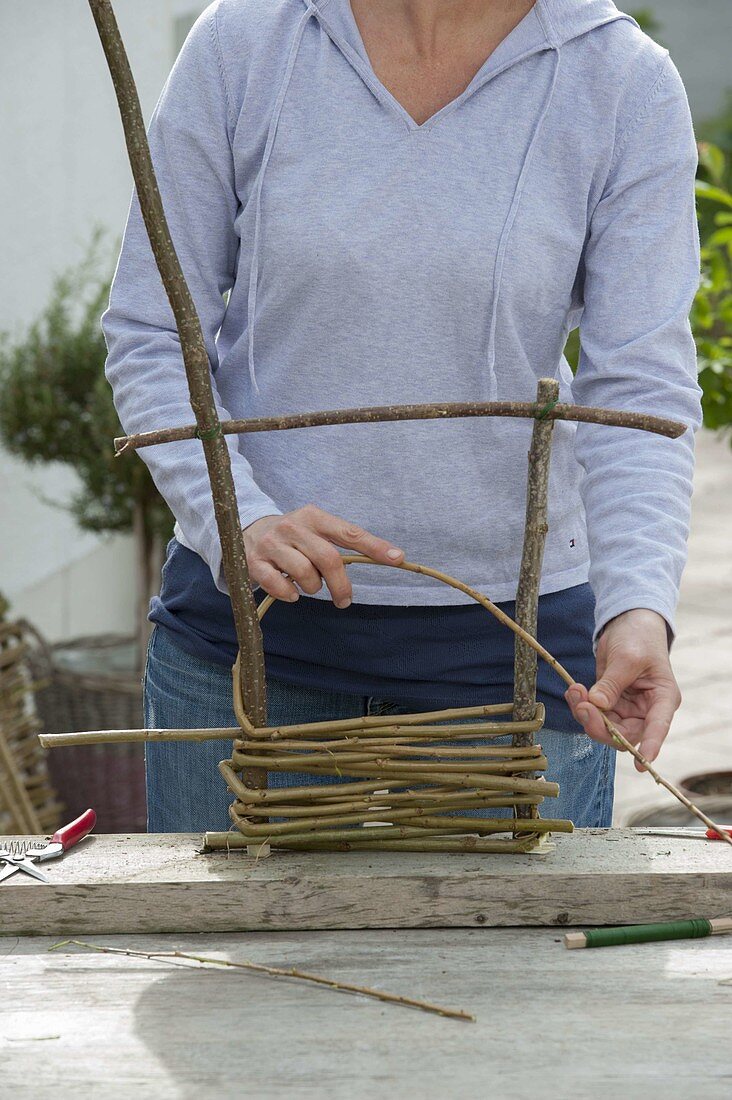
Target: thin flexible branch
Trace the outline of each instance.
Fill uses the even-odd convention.
[[[199,963],[205,966],[219,966],[247,970],[267,974],[274,977],[291,978],[326,986],[338,992],[354,993],[386,1002],[416,1009],[446,1017],[475,1023],[476,1017],[463,1011],[450,1009],[430,1002],[388,993],[368,987],[338,981],[293,968],[282,968],[246,961],[236,962],[182,952],[146,952],[137,950],[107,947],[73,939],[60,942],[47,949],[51,951],[72,945],[103,953],[118,954],[155,961],[171,959],[181,959]]]

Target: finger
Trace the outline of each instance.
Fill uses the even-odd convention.
[[[586,702],[588,698],[588,690],[583,684],[576,682],[566,690],[564,697],[573,713],[577,705],[582,702]]]
[[[332,542],[322,537],[311,529],[301,525],[294,536],[294,545],[311,561],[321,578],[321,585],[323,578],[337,607],[347,607],[352,599],[352,586],[343,561],[343,556]]]
[[[640,745],[640,750],[649,762],[653,762],[657,757],[669,731],[677,705],[674,693],[670,687],[668,692],[664,692],[652,705],[648,712]],[[638,770],[642,770],[641,764]]]
[[[644,662],[636,656],[620,652],[611,656],[601,676],[589,691],[589,702],[602,710],[609,710],[615,706],[623,693],[629,686],[635,682],[643,670]]]
[[[295,602],[299,597],[299,593],[293,581],[286,577],[277,569],[266,561],[252,562],[250,568],[250,575],[253,581],[261,586],[269,595],[287,602]]]
[[[353,550],[384,564],[391,564],[403,560],[405,553],[390,542],[371,533],[358,525],[324,512],[316,525],[316,530],[340,546]]]
[[[304,554],[298,549],[285,543],[279,543],[272,552],[269,560],[276,568],[288,574],[296,584],[300,586],[305,593],[310,594],[317,593],[322,587],[322,577],[310,558]]]
[[[604,723],[601,712],[594,706],[587,702],[582,702],[575,710],[575,716],[582,725],[586,733],[594,739],[606,743],[614,743],[612,738]]]
[[[296,544],[313,564],[325,582],[337,607],[345,609],[352,601],[352,587],[343,560],[343,556],[332,542],[322,537],[310,529],[300,526],[294,538]]]
[[[576,709],[574,713],[575,718],[584,726],[585,732],[595,740],[603,743],[612,745],[620,751],[627,751],[622,744],[618,743],[605,724],[604,717],[608,719],[623,736],[632,744],[637,744],[641,739],[644,728],[644,719],[635,717],[624,718],[618,711],[602,712],[588,703],[582,703]]]

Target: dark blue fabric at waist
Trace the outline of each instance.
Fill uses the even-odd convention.
[[[351,604],[347,609],[337,609],[332,601],[302,596],[292,604],[276,600],[262,620],[266,673],[293,683],[388,699],[401,703],[429,703],[439,707],[476,705],[511,701],[513,680],[514,635],[480,605],[414,606]],[[237,645],[230,600],[215,587],[209,568],[199,556],[173,539],[168,545],[160,595],[152,598],[149,619],[172,632],[178,645],[193,656],[230,667],[236,658]],[[595,662],[592,650],[594,599],[590,585],[584,584],[539,597],[538,639],[575,679],[589,686],[594,682]],[[540,658],[538,672],[538,697],[546,708],[546,725],[550,728],[580,731],[564,700],[565,683]],[[497,605],[513,618],[514,602]],[[254,594],[258,603],[267,595],[260,589]]]

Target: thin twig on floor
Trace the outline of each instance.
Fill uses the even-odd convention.
[[[236,962],[180,952],[147,952],[136,950],[101,946],[78,940],[70,939],[53,945],[47,950],[51,951],[72,945],[104,953],[120,954],[132,957],[146,958],[153,961],[162,960],[184,959],[204,965],[214,965],[261,972],[276,977],[293,978],[326,986],[338,992],[356,993],[382,1001],[419,1009],[423,1011],[451,1018],[472,1022],[476,1022],[476,1017],[463,1011],[450,1009],[428,1002],[375,990],[371,988],[342,982],[290,968],[273,967],[249,961]]]

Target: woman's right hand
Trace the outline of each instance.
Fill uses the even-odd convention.
[[[299,598],[296,584],[307,594],[316,594],[325,582],[337,607],[346,608],[352,601],[352,588],[338,546],[357,552],[385,564],[396,564],[404,559],[403,551],[355,524],[327,512],[312,503],[282,515],[265,516],[255,521],[243,530],[250,580],[274,597],[292,602]]]

